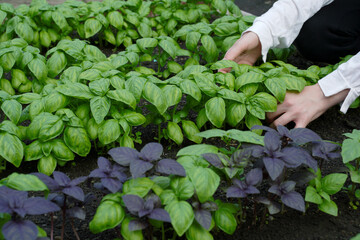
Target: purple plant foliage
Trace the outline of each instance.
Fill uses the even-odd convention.
[[[136,178],[144,176],[146,172],[154,168],[157,161],[156,169],[159,173],[168,174],[166,175],[172,174],[180,176],[186,176],[185,169],[179,163],[172,159],[164,159],[160,160],[161,156],[163,152],[163,148],[161,144],[157,143],[148,143],[142,148],[140,152],[134,149],[127,147],[120,147],[111,149],[108,153],[113,159],[115,161],[122,166],[130,168],[130,172],[133,178]]]
[[[276,131],[267,127],[261,128],[262,129],[268,129],[264,136],[264,146],[255,146],[255,145],[247,147],[247,148],[252,150],[252,156],[256,158],[262,158],[263,163],[272,180],[274,180],[280,176],[283,171],[285,167],[291,168],[295,168],[303,164],[304,164],[310,167],[315,171],[317,170],[317,163],[306,150],[297,145],[288,144],[283,147],[284,143],[282,139],[283,136]],[[305,139],[309,139],[311,135],[306,131],[302,137],[299,133],[296,139],[302,139],[302,143]],[[280,127],[279,127],[285,136],[287,132],[285,127]]]
[[[89,177],[94,178],[100,178],[102,186],[103,186],[111,192],[113,193],[117,192],[121,190],[124,182],[128,179],[127,175],[124,173],[125,169],[117,164],[112,165],[109,160],[103,157],[99,157],[97,163],[99,168],[94,170],[90,173]]]
[[[267,207],[269,214],[276,214],[280,212],[281,210],[281,205],[279,203],[269,199],[265,197],[259,197],[255,199],[257,200],[256,201],[263,204]]]
[[[51,192],[61,192],[76,199],[80,201],[84,201],[84,194],[83,190],[79,187],[77,185],[83,182],[88,178],[86,177],[81,177],[71,180],[67,175],[63,173],[58,171],[54,171],[53,174],[54,179],[42,173],[31,173],[36,176],[45,183]]]
[[[293,181],[286,181],[284,182],[283,182],[279,185],[273,185],[269,188],[269,192],[281,197],[281,201],[287,206],[302,212],[305,212],[305,202],[303,198],[300,193],[299,193],[294,190],[295,188],[296,183]]]
[[[140,230],[145,228],[149,225],[144,221],[144,217],[165,222],[171,222],[170,217],[167,211],[161,208],[161,202],[158,196],[154,194],[150,194],[145,200],[140,197],[136,195],[131,195],[129,194],[122,197],[124,203],[126,207],[132,215],[136,216],[140,219],[131,220],[129,224],[129,230],[131,231]]]
[[[12,215],[13,219],[4,224],[2,228],[2,232],[5,238],[11,240],[16,240],[20,239],[33,240],[37,238],[38,230],[36,224],[30,221],[21,219],[27,215],[38,215],[61,210],[57,205],[41,197],[34,197],[28,198],[28,193],[23,191],[19,191],[11,189],[5,186],[0,186],[0,213],[6,213]]]
[[[341,156],[340,150],[341,150],[339,145],[334,143],[325,141],[320,141],[322,142],[315,142],[312,147],[312,155],[315,157],[319,157],[328,161],[334,159],[340,158]]]
[[[258,194],[261,192],[254,186],[260,184],[262,181],[263,174],[262,173],[262,169],[258,168],[257,168],[250,170],[246,176],[245,181],[242,181],[238,179],[234,179],[233,181],[234,185],[228,188],[226,192],[226,197],[228,198],[232,197],[237,198],[243,198],[247,197],[248,194]]]
[[[192,205],[194,208],[194,212],[196,221],[203,227],[208,230],[209,230],[211,226],[212,218],[211,212],[216,211],[218,208],[217,204],[213,202],[206,202],[201,204],[198,202],[193,202]]]

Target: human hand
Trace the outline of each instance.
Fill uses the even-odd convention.
[[[261,44],[259,38],[257,34],[253,32],[246,32],[240,39],[236,41],[232,47],[227,51],[224,57],[225,60],[230,60],[234,61],[239,64],[244,64],[253,65],[256,61],[261,55]],[[229,72],[232,69],[228,68],[224,68],[226,69],[221,69],[218,71],[225,73]]]
[[[309,123],[317,118],[323,114],[326,110],[335,105],[339,103],[345,99],[350,89],[346,89],[340,92],[329,97],[325,97],[318,83],[314,85],[305,87],[302,92],[299,93],[287,92],[283,103],[279,104],[276,112],[267,113],[267,118],[272,126],[285,125],[291,122],[296,123],[295,128],[305,128]]]

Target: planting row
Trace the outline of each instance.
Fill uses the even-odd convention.
[[[181,149],[177,154],[177,160],[162,158],[163,148],[159,143],[147,143],[140,151],[126,147],[113,148],[108,153],[111,160],[99,156],[98,163],[99,168],[92,171],[89,176],[81,177],[72,180],[62,172],[53,171],[53,178],[41,173],[27,175],[15,173],[0,181],[0,224],[2,237],[8,240],[27,239],[46,239],[46,233],[34,223],[25,219],[25,215],[34,215],[48,213],[52,223],[56,211],[62,209],[63,221],[85,218],[84,206],[93,199],[94,195],[84,193],[79,184],[87,180],[101,179],[93,186],[104,194],[99,206],[89,225],[90,230],[95,234],[110,229],[118,229],[119,239],[143,239],[145,234],[167,239],[185,235],[187,239],[213,239],[211,232],[220,230],[228,234],[233,234],[241,222],[250,221],[254,224],[266,220],[267,214],[273,215],[280,213],[286,206],[305,213],[309,203],[318,205],[319,210],[336,217],[339,209],[331,196],[342,190],[348,193],[352,206],[356,207],[360,198],[360,173],[359,168],[360,152],[351,150],[359,149],[360,131],[356,130],[345,135],[349,138],[343,142],[340,156],[340,145],[323,140],[315,133],[308,129],[296,129],[290,130],[280,125],[277,130],[261,126],[253,128],[267,131],[263,137],[251,131],[231,130],[227,131],[215,129],[203,132],[199,135],[206,138],[215,137],[239,142],[238,147],[220,148],[212,145],[198,144]],[[347,173],[332,173],[324,177],[321,173],[321,166],[327,162],[341,156],[348,169]],[[29,197],[27,191],[42,191],[48,195],[47,199],[40,197]],[[349,172],[351,185],[344,186]],[[298,193],[306,190],[305,197]],[[53,236],[53,224],[49,235]],[[62,227],[61,240],[65,236]],[[73,228],[75,235],[79,238],[75,228]]]

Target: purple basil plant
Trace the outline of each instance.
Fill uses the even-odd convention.
[[[150,219],[157,220],[164,222],[171,222],[170,217],[167,211],[161,208],[161,200],[157,195],[153,194],[148,195],[145,200],[140,197],[136,195],[131,195],[129,194],[122,197],[124,203],[126,207],[132,215],[133,215],[139,218],[129,222],[129,230],[132,231],[140,230],[144,229],[148,227],[148,222],[144,219],[145,217]]]
[[[185,169],[176,161],[172,159],[160,159],[163,152],[163,148],[161,144],[157,143],[148,143],[142,148],[140,152],[132,148],[126,147],[120,147],[111,149],[108,153],[113,159],[116,162],[122,166],[130,168],[130,172],[133,178],[144,177],[146,172],[147,172],[155,167],[156,171],[160,173],[169,175],[172,174],[180,176],[186,176]]]
[[[257,168],[250,170],[247,174],[244,181],[242,181],[238,179],[233,179],[233,181],[234,185],[228,188],[226,192],[226,197],[229,198],[233,197],[234,198],[243,198],[247,197],[248,194],[259,194],[260,192],[255,186],[261,183],[262,182],[263,174],[262,169],[258,168]]]
[[[101,180],[101,186],[106,188],[108,190],[113,193],[120,191],[122,188],[123,183],[128,179],[128,176],[124,173],[125,169],[116,163],[112,165],[109,160],[103,157],[99,157],[97,163],[99,168],[94,170],[90,173],[89,177],[94,178],[100,178]]]
[[[295,191],[295,187],[296,183],[293,181],[285,181],[278,185],[272,185],[269,189],[268,191],[280,197],[282,202],[284,205],[302,212],[305,212],[305,203],[304,199],[301,195],[301,194]]]
[[[29,198],[27,192],[23,191],[19,191],[11,189],[5,186],[0,186],[0,213],[5,213],[11,215],[11,220],[5,223],[1,230],[4,237],[8,240],[33,240],[37,239],[38,233],[38,229],[35,223],[31,222],[33,221],[22,219],[27,215],[38,215],[53,212],[59,211],[60,209],[57,205],[44,198],[40,197],[33,197]]]

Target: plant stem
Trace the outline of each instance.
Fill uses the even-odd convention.
[[[158,141],[160,144],[161,140],[161,127],[159,123],[158,128]]]
[[[78,234],[74,225],[74,223],[73,218],[70,218],[70,220],[72,228],[73,231],[77,240],[80,240],[80,238]]]
[[[64,240],[65,225],[66,217],[66,205],[67,197],[65,194],[64,199],[64,204],[62,208],[62,219],[63,217],[62,225],[61,236],[61,240]]]
[[[54,239],[54,235],[53,237],[54,233],[53,234],[54,230],[54,214],[52,213],[50,214],[51,218],[51,226],[50,239],[53,240]]]

